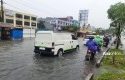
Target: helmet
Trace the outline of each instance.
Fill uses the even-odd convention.
[[[96,37],[100,38],[100,35],[96,35]]]

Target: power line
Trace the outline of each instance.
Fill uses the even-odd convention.
[[[33,13],[29,13],[28,10],[25,10],[21,8],[19,8],[16,6],[14,6],[8,3],[4,3],[7,5],[16,9],[19,9],[17,11],[20,10],[26,13],[32,14]],[[8,9],[9,9],[9,8],[8,7]],[[21,11],[19,11],[19,12],[20,12]],[[35,13],[35,15],[36,15],[36,14]]]
[[[16,0],[14,1],[13,2],[22,6],[22,4],[25,8],[25,10],[21,8],[19,8],[16,6],[10,5],[12,4],[6,3],[6,4],[15,8],[21,10],[25,12],[26,12],[30,13],[28,11],[31,11],[31,8],[36,11],[35,12],[37,15],[39,12],[40,16],[42,16],[40,12],[41,11],[45,12],[46,13],[50,14],[54,16],[56,16],[58,15],[54,13],[53,15],[53,13],[49,11],[48,13],[47,10],[43,10],[41,9],[42,7],[39,8],[35,6],[40,5],[38,3],[41,3],[37,0],[37,3],[33,3],[34,4],[29,3],[34,6],[33,7],[29,7],[24,4],[24,3],[28,4],[30,4],[24,0],[23,1],[21,0],[23,3],[22,3],[19,1]],[[56,10],[51,8],[51,9],[49,7],[46,7],[46,9],[53,10]],[[44,7],[45,9],[45,4]],[[60,12],[59,10],[58,12]],[[43,7],[43,4],[42,5]],[[27,7],[27,10],[26,9]],[[62,13],[62,12],[61,11],[61,13]],[[59,17],[60,17],[60,16],[59,15]]]
[[[43,8],[44,7],[44,9],[46,8],[47,10],[43,10],[43,12],[46,12],[49,9],[49,13],[52,15],[52,14],[57,16],[57,14],[55,14],[55,12],[57,13],[58,12],[65,14],[64,12],[55,9],[53,8],[50,8],[44,5],[44,4],[42,4],[42,7],[39,8],[37,7],[37,8],[35,6],[37,6],[37,5],[41,5],[41,2],[37,1],[37,3],[34,3],[32,4],[34,9],[34,8],[40,11],[40,8]],[[27,7],[24,3],[26,3],[29,4],[29,2],[23,1],[24,2],[23,5],[24,5]],[[22,4],[20,1],[15,0],[16,2],[20,4],[20,3]],[[50,10],[55,10],[54,14],[52,12],[50,12]],[[40,4],[37,4],[40,3]],[[34,6],[34,5],[36,5]],[[66,14],[66,15],[68,15]],[[31,4],[31,3],[30,3]],[[60,15],[60,14],[59,14]]]
[[[42,10],[39,8],[35,7],[37,5],[33,4],[30,3],[30,4],[35,6],[32,7],[32,9],[37,10],[38,10],[38,12]],[[53,13],[48,11],[47,13],[47,10],[43,10],[41,11],[45,11],[43,12],[50,14],[54,16],[56,16],[58,15],[54,13],[53,15]],[[15,2],[19,4],[21,5],[21,4],[27,7],[26,5],[18,1]],[[24,2],[28,4],[29,4],[28,2],[24,1],[22,2]],[[28,8],[29,8],[29,7],[28,6]],[[30,7],[30,8],[31,8],[31,7]]]
[[[28,12],[26,11],[25,10],[12,5],[8,3],[5,3],[5,4],[10,6],[19,10],[21,10],[25,12]]]
[[[65,13],[63,13],[65,12],[60,10],[50,7],[46,6],[48,5],[42,4],[42,6],[45,6],[43,7],[48,8],[59,12],[64,14],[68,15],[70,14]],[[40,4],[42,3],[38,1],[40,0],[35,0],[38,2],[35,4],[40,3]]]
[[[32,14],[34,13],[30,13],[27,11],[32,11],[28,9],[28,10],[20,8],[19,8],[16,6],[14,6],[8,3],[5,3],[5,4],[14,8],[18,9],[18,10],[20,13],[19,9],[20,10],[27,13]],[[39,13],[40,14],[42,13],[37,12],[37,15]],[[36,15],[36,14],[35,13],[35,15]]]

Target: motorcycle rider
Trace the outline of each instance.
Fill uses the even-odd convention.
[[[94,37],[90,37],[88,41],[87,40],[86,45],[88,49],[89,50],[90,50],[94,52],[94,54],[92,54],[93,58],[96,53],[97,49],[97,47],[98,45],[94,39]]]
[[[102,41],[107,43],[106,46],[106,48],[109,43],[109,39],[107,35],[105,35],[103,39],[104,40]]]
[[[98,49],[99,47],[101,51],[101,47],[103,43],[103,42],[102,38],[98,35],[96,35],[95,40],[98,45]]]

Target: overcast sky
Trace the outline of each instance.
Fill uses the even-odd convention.
[[[88,23],[93,26],[97,27],[108,28],[109,26],[110,21],[107,16],[107,10],[111,7],[109,6],[118,2],[125,2],[125,0],[2,0],[5,2],[4,7],[6,7],[6,8],[15,10],[20,11],[26,13],[30,13],[38,16],[39,17],[44,17],[42,18],[49,17],[62,17],[73,16],[74,19],[78,20],[78,18],[79,10],[83,10],[85,9],[89,10],[89,14]]]

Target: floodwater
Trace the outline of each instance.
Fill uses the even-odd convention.
[[[95,65],[96,60],[99,59],[98,54],[96,56],[95,60],[90,62],[86,61],[85,62],[86,47],[82,45],[82,39],[79,39],[80,48],[79,52],[74,51],[74,52],[64,54],[62,57],[46,56],[42,56],[33,52],[34,48],[34,39],[26,39],[22,41],[0,41],[0,80],[84,80],[88,73],[92,72]],[[101,54],[100,52],[99,56]]]

